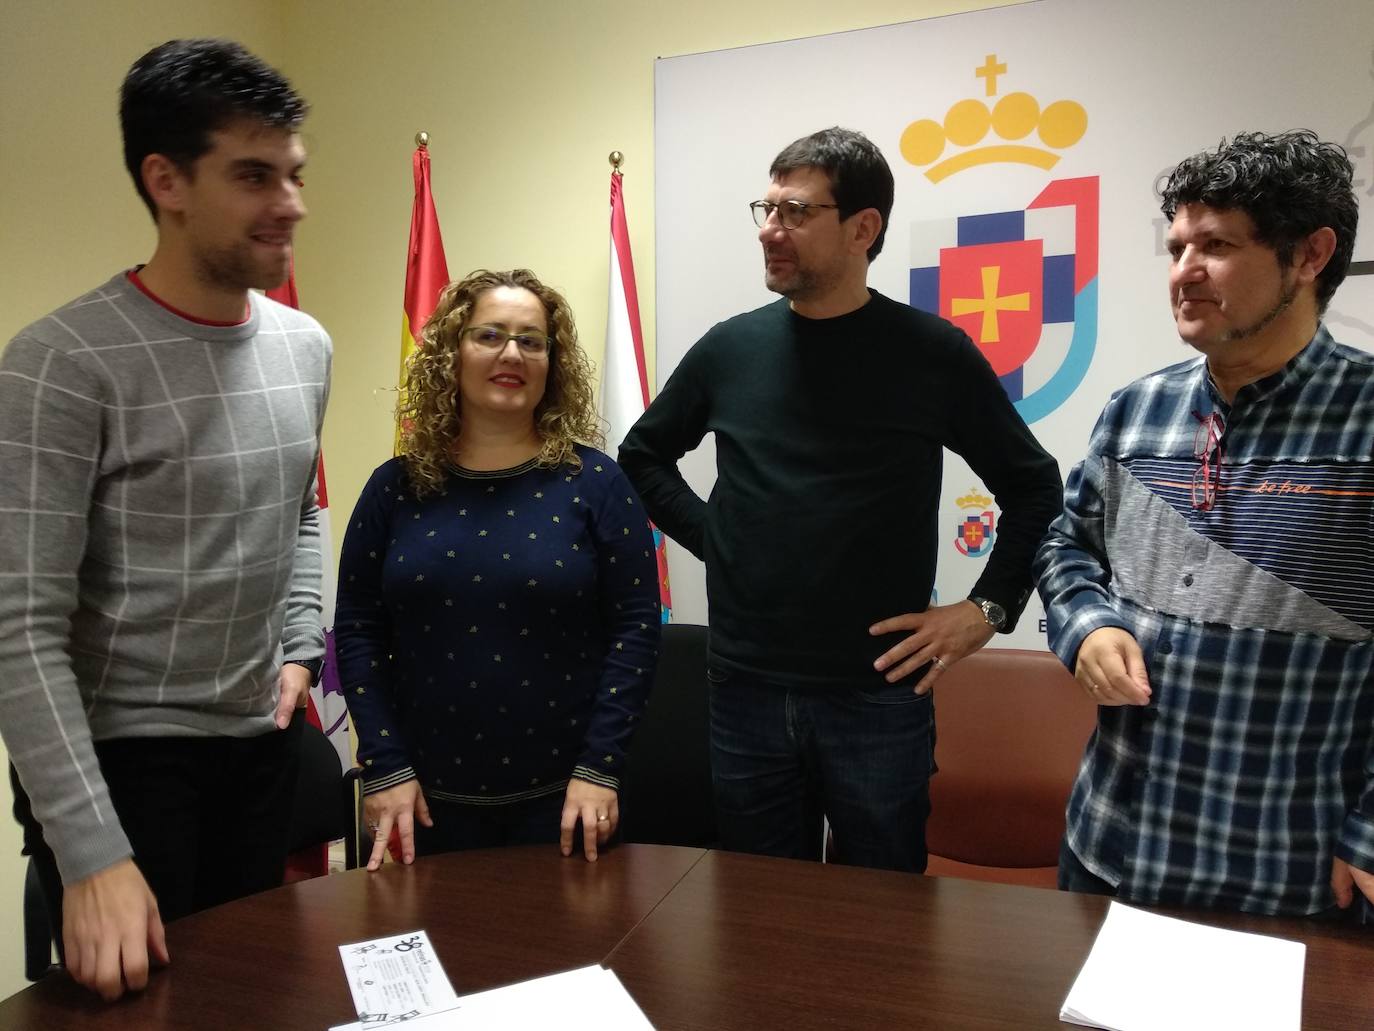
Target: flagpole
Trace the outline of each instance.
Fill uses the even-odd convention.
[[[623,195],[623,152],[614,149],[607,157],[611,166],[610,199],[611,231],[606,346],[600,395],[601,413],[608,429],[607,444],[613,451],[650,403],[640,314]],[[661,619],[665,623],[671,620],[671,600],[664,535],[654,526],[653,535],[659,576]]]

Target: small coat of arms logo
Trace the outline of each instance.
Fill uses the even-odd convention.
[[[959,552],[967,557],[982,557],[992,549],[995,537],[996,515],[992,507],[993,499],[974,489],[967,494],[956,499],[956,503],[963,512],[956,529],[955,546]]]

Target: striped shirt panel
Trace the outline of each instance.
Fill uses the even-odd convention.
[[[1192,506],[1193,479],[1200,462],[1191,455],[1177,458],[1133,457],[1124,463],[1134,477],[1169,504],[1199,534],[1300,589],[1364,627],[1374,627],[1374,540],[1369,531],[1374,519],[1374,465],[1337,460],[1335,465],[1322,461],[1253,460],[1245,464],[1224,461],[1219,492],[1222,500],[1209,512]],[[1323,560],[1313,562],[1314,552]]]

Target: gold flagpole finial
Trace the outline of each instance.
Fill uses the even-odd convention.
[[[624,158],[622,152],[616,150],[609,153],[609,161],[612,167],[614,174],[621,174],[621,168]]]
[[[429,134],[424,131],[418,131],[415,137],[415,142],[418,147],[427,149],[429,141]]]

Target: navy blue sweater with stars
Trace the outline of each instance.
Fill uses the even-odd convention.
[[[649,695],[659,636],[657,573],[650,528],[639,499],[618,466],[600,451],[579,446],[582,470],[537,468],[533,461],[499,472],[451,470],[442,492],[415,499],[399,458],[381,465],[367,482],[348,525],[342,551],[335,627],[340,678],[358,734],[358,755],[369,794],[416,777],[431,800],[498,805],[562,791],[571,775],[617,790],[629,737]]]

